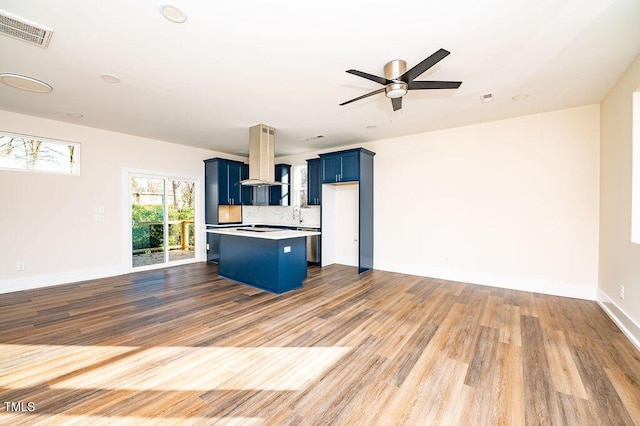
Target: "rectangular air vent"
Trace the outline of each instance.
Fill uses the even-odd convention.
[[[45,48],[47,47],[54,31],[38,25],[12,15],[4,11],[0,11],[0,33],[4,34],[17,39]]]
[[[481,95],[481,102],[483,103],[487,103],[492,102],[495,100],[494,95],[493,93],[489,93]]]

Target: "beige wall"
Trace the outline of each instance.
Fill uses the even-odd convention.
[[[375,267],[379,269],[593,299],[597,288],[599,147],[599,107],[593,105],[357,145],[375,151]],[[122,273],[126,268],[124,242],[122,170],[126,168],[154,170],[178,174],[203,176],[202,160],[220,154],[152,140],[0,111],[1,130],[82,142],[82,175],[78,177],[32,173],[0,171],[0,200],[13,208],[0,210],[4,233],[0,233],[0,291],[17,285],[24,288],[58,280]],[[278,158],[292,164],[303,164],[315,154]],[[105,223],[93,222],[94,207],[105,206]],[[15,261],[24,260],[27,269],[21,273],[15,271]],[[55,241],[65,241],[63,248],[54,246]]]
[[[596,295],[598,271],[599,139],[599,106],[591,105],[582,107],[355,145],[375,151],[374,266],[379,269],[555,294],[594,299]],[[313,154],[278,158],[292,164],[301,164]]]
[[[123,169],[133,169],[155,171],[203,179],[203,160],[220,154],[210,151],[185,147],[174,144],[29,116],[0,111],[0,130],[81,143],[81,176],[76,176],[0,170],[0,292],[123,273],[128,270],[124,211],[128,198],[123,189]],[[94,222],[94,208],[102,205],[105,210],[105,223]],[[25,262],[25,271],[16,271],[16,261]],[[203,256],[204,244],[198,254]]]
[[[613,88],[601,104],[601,184],[600,229],[600,247],[599,298],[635,337],[637,344],[640,340],[640,245],[631,242],[632,147],[633,93],[640,90],[640,58],[638,58]],[[620,285],[625,286],[625,299],[620,298]]]

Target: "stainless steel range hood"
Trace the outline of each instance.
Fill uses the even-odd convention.
[[[275,163],[274,159],[275,153],[275,129],[263,124],[258,124],[250,128],[249,155],[249,179],[241,181],[241,185],[248,186],[268,186],[283,185],[283,182],[275,182]]]

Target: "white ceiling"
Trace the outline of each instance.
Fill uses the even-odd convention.
[[[12,72],[43,80],[55,88],[50,94],[29,93],[0,84],[0,109],[242,155],[248,154],[248,128],[260,122],[276,128],[276,155],[285,155],[599,102],[640,52],[640,0],[502,0],[396,1],[392,2],[323,0],[318,2],[249,0],[225,2],[198,0],[166,0],[188,14],[185,24],[171,23],[158,13],[162,1],[92,0],[0,0],[1,10],[55,30],[47,50],[0,34],[0,72]],[[344,72],[352,68],[382,76],[385,63],[393,59],[404,59],[411,67],[442,47],[452,53],[417,80],[462,80],[459,90],[411,91],[404,97],[403,110],[393,113],[390,101],[381,94],[342,107],[337,104],[382,87],[378,84]],[[98,77],[107,73],[122,79],[120,84],[107,83]],[[495,102],[482,105],[480,95],[491,92],[495,94]],[[529,98],[515,103],[513,95],[528,94]],[[321,140],[302,141],[314,135],[325,135]],[[79,113],[85,116],[77,120],[66,115]]]

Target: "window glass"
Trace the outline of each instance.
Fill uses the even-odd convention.
[[[306,164],[304,165],[293,166],[292,203],[293,206],[307,206],[307,168]]]
[[[80,144],[71,142],[51,140],[31,136],[15,134],[0,131],[0,168],[57,173],[63,173],[79,175],[80,169]]]

